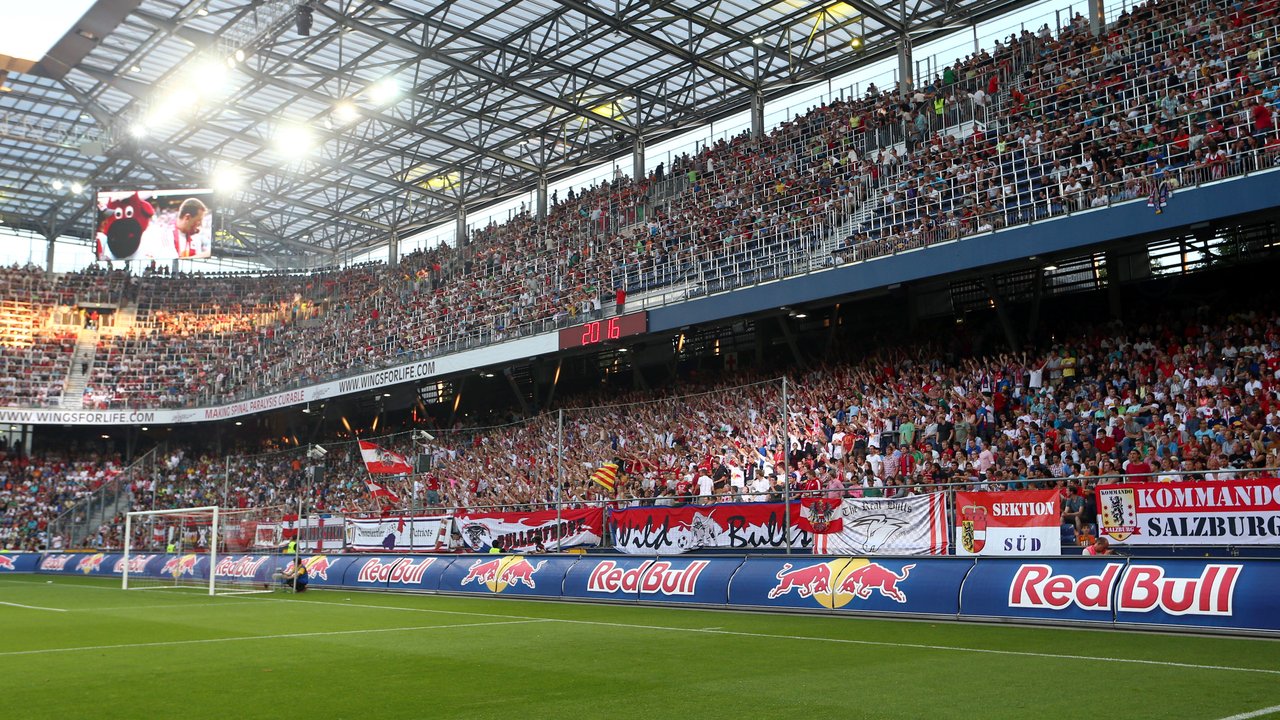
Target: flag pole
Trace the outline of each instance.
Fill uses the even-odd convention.
[[[562,464],[563,454],[563,407],[557,413],[557,436],[556,451],[557,455],[556,466],[556,477],[557,481],[555,494],[556,512],[556,552],[562,551],[562,539],[561,526],[562,514],[561,493],[563,470]]]
[[[784,534],[785,550],[786,554],[791,554],[791,530],[790,483],[789,443],[789,410],[787,380],[785,373],[782,379],[782,434],[784,471],[785,475],[783,496],[784,504],[784,519],[785,525]]]

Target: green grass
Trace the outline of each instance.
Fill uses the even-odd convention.
[[[319,590],[300,595],[212,597],[185,590],[121,592],[118,580],[12,575],[0,582],[0,601],[50,610],[0,605],[0,707],[4,718],[294,717],[299,718],[770,718],[1221,718],[1280,705],[1280,642],[1266,640],[861,619]]]

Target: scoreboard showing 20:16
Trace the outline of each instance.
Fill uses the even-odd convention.
[[[559,349],[563,350],[597,345],[608,341],[634,335],[642,334],[648,331],[648,315],[647,310],[606,319],[601,319],[559,330]]]

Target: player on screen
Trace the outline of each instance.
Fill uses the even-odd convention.
[[[203,228],[204,219],[208,209],[198,198],[188,198],[179,206],[178,217],[173,229],[173,245],[178,258],[189,258],[205,255],[204,248],[207,244],[207,239],[201,238],[200,233]]]

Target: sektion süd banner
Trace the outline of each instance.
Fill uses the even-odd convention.
[[[813,527],[813,550],[815,554],[870,555],[946,555],[949,542],[946,493],[931,493],[900,498],[869,498],[834,501],[815,500],[805,503],[803,523]]]
[[[452,516],[415,516],[406,515],[371,518],[346,518],[344,528],[347,549],[353,551],[401,552],[434,551],[446,551],[451,549],[451,536]]]
[[[1175,483],[1134,483],[1098,486],[1097,491],[1099,533],[1115,542],[1131,545],[1153,544],[1172,545],[1239,545],[1280,543],[1280,480],[1273,478],[1223,481],[1191,481]]]
[[[549,551],[579,547],[599,545],[603,534],[603,510],[599,508],[563,509],[558,516],[555,510],[517,513],[476,513],[461,511],[456,517],[464,546],[475,552],[486,552],[492,547],[499,547],[505,552],[527,552],[535,550],[539,542]]]
[[[807,549],[813,537],[799,528],[800,503],[794,501],[791,505],[791,527],[788,533],[786,507],[784,503],[743,503],[697,506],[628,508],[610,513],[615,550],[631,554],[666,555],[716,548],[748,551],[761,548],[782,549],[790,539],[792,549]]]
[[[957,492],[956,497],[955,536],[955,554],[960,555],[1061,555],[1061,521],[1060,496],[1057,490],[1039,490],[988,492]]]

